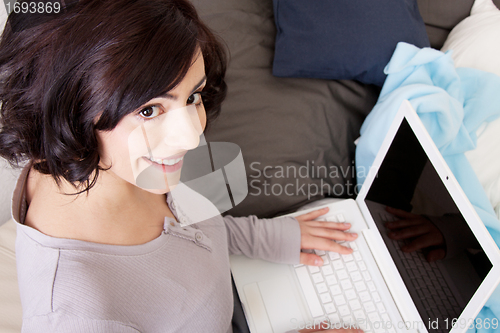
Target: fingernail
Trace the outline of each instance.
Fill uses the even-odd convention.
[[[347,222],[342,223],[346,226],[351,226],[351,224]]]
[[[358,234],[356,233],[352,233],[352,236],[356,238],[357,236],[358,238]]]
[[[314,264],[317,266],[321,266],[323,264],[323,260],[319,258],[316,258]]]

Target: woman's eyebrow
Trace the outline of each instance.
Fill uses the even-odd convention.
[[[204,76],[194,88],[191,92],[191,94],[193,93],[200,88],[207,79],[206,75],[204,75]]]
[[[206,76],[206,74],[192,90],[190,94],[192,94],[202,86],[205,82],[207,78]],[[177,100],[177,96],[171,94],[167,92],[167,93],[164,94],[158,97],[162,98],[166,98],[174,100],[174,101]]]

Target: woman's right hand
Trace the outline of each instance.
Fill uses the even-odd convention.
[[[300,215],[295,217],[299,223],[301,234],[301,249],[310,249],[336,252],[342,254],[348,254],[352,253],[352,249],[341,245],[336,241],[353,241],[357,238],[357,234],[346,231],[352,226],[348,223],[339,223],[327,221],[317,221],[316,219],[328,212],[329,208],[324,208]],[[323,259],[316,254],[300,252],[300,263],[306,265],[323,266]]]

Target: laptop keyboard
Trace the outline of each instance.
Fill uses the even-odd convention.
[[[333,252],[328,252],[316,250],[313,252],[322,257],[324,263],[322,267],[315,266],[295,265],[294,269],[312,315],[316,321],[329,320],[332,325],[339,324],[345,327],[358,327],[367,332],[396,332],[393,328],[374,327],[384,325],[367,325],[367,323],[390,323],[390,318],[360,252],[355,242],[337,242],[342,245],[353,249],[353,254],[343,255]],[[334,222],[341,222],[345,220],[341,214],[337,214]],[[332,221],[331,215],[327,220]]]

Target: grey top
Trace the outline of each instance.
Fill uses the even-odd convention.
[[[17,225],[16,251],[19,286],[23,311],[23,332],[63,333],[126,332],[160,333],[173,332],[232,332],[231,323],[233,304],[228,254],[242,254],[275,262],[295,264],[299,262],[300,246],[300,227],[294,218],[259,219],[255,217],[239,218],[217,216],[202,222],[183,227],[173,219],[165,218],[164,231],[158,238],[144,244],[129,246],[108,245],[77,240],[51,237],[23,224],[27,208],[25,197],[25,187],[28,171],[26,167],[20,176],[13,197],[12,213]],[[167,203],[177,218],[175,201],[167,194]]]

